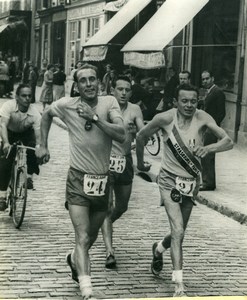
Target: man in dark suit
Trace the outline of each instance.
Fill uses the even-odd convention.
[[[212,72],[204,69],[201,76],[202,80],[202,85],[207,91],[206,96],[204,102],[204,110],[213,117],[219,127],[225,116],[225,94],[218,86],[214,84],[214,78]],[[215,171],[215,154],[210,154],[202,159],[202,166],[203,170],[202,175],[202,179],[203,183],[200,189],[202,191],[208,191],[215,190],[216,186]],[[217,142],[217,138],[210,131],[206,131],[204,138],[204,146]]]

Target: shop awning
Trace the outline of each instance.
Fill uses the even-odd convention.
[[[114,1],[107,3],[104,9],[106,11],[110,11],[115,12],[120,10],[128,1],[129,0],[116,0],[118,1]]]
[[[6,24],[0,26],[0,33],[2,33],[5,29],[16,30],[20,29],[21,30],[27,30],[27,26],[25,22],[22,20],[20,21],[13,22]]]
[[[5,25],[1,25],[0,28],[0,33],[4,31],[8,26],[8,24],[3,24]]]
[[[122,49],[124,53],[124,64],[136,66],[142,68],[151,68],[160,67],[165,65],[163,50],[174,38],[193,18],[206,4],[210,0],[167,0],[158,10],[154,15],[145,25]],[[153,56],[155,52],[157,56]],[[138,53],[140,52],[147,52],[145,53]]]
[[[104,60],[107,52],[108,47],[107,46],[114,37],[138,14],[153,0],[130,0],[100,29],[91,39],[87,41],[83,47],[84,52],[83,57],[83,61],[97,61]]]

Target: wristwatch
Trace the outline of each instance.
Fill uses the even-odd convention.
[[[94,114],[92,118],[92,122],[94,122],[94,123],[98,121],[99,120],[99,116],[96,114]]]

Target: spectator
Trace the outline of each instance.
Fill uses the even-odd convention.
[[[156,109],[157,113],[161,112],[166,111],[172,108],[173,106],[173,96],[171,92],[169,98],[168,98],[164,96],[163,97],[160,102]],[[179,74],[179,84],[181,85],[186,84],[190,84],[191,73],[190,72],[186,70],[182,70]],[[160,93],[164,95],[165,94],[165,90],[162,90]],[[169,86],[167,83],[168,87],[168,96],[169,94]],[[167,97],[167,92],[166,95]],[[167,91],[167,88],[166,89]]]
[[[29,80],[29,67],[31,63],[29,60],[28,62],[26,58],[25,60],[22,74],[22,83],[27,84],[28,84]]]
[[[30,65],[29,68],[29,77],[28,84],[30,85],[31,89],[31,103],[35,103],[36,100],[35,99],[36,88],[37,80],[38,76],[37,78],[37,72],[36,74],[35,67],[32,65]]]
[[[190,84],[191,74],[190,72],[186,70],[182,70],[179,74],[179,83],[180,85],[185,84]]]
[[[70,97],[76,97],[80,96],[80,94],[76,84],[75,83],[74,77],[77,70],[78,69],[84,64],[80,61],[79,60],[76,64],[75,69],[74,68],[71,72],[71,76],[73,80],[72,86],[71,88]]]
[[[45,57],[42,61],[42,63],[38,78],[37,82],[37,86],[41,87],[43,84],[44,79],[44,75],[47,69],[48,62],[46,58]]]
[[[41,95],[40,98],[40,102],[44,103],[43,104],[43,109],[45,109],[46,104],[51,104],[53,101],[53,73],[54,67],[51,63],[47,66],[47,70],[44,75],[44,81],[42,87]]]
[[[102,84],[103,83],[105,87],[105,91],[107,95],[111,95],[113,90],[112,84],[116,81],[117,75],[116,70],[114,70],[112,66],[109,64],[107,64],[106,67],[106,72],[102,80]]]
[[[65,96],[65,88],[64,84],[66,80],[66,76],[64,72],[63,71],[63,66],[59,64],[57,65],[56,66],[56,71],[54,72],[53,79],[53,88],[54,96],[53,94],[54,101],[55,101]]]
[[[165,110],[167,110],[173,107],[173,104],[175,96],[175,92],[176,88],[179,84],[179,79],[176,72],[174,68],[170,67],[168,70],[168,78],[169,78],[164,90],[164,104]]]
[[[204,102],[204,109],[208,114],[212,116],[219,127],[225,116],[225,95],[223,91],[219,87],[214,84],[214,77],[211,71],[205,70],[202,73],[202,85],[207,91],[207,93]],[[202,191],[210,191],[215,190],[216,186],[215,169],[215,153],[211,153],[202,159],[202,179],[203,183],[200,189]],[[217,138],[211,131],[207,130],[204,135],[204,146],[206,146],[217,142]]]

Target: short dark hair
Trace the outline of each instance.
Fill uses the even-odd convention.
[[[52,64],[48,64],[47,66],[47,70],[49,70],[53,67],[55,66]]]
[[[16,95],[18,95],[19,97],[21,89],[26,88],[27,88],[31,89],[30,85],[22,83],[20,84],[19,84],[16,90]]]
[[[131,86],[131,81],[129,77],[125,75],[121,75],[123,74],[120,75],[119,74],[115,80],[113,80],[112,85],[113,88],[117,87],[116,86],[116,82],[120,80],[122,80],[128,82]]]
[[[98,79],[98,68],[95,66],[91,64],[86,63],[84,64],[80,67],[78,68],[74,74],[73,78],[75,82],[78,82],[78,78],[77,75],[79,71],[86,69],[91,69],[95,71],[96,72],[96,76]]]
[[[182,84],[178,86],[177,87],[175,91],[175,96],[176,100],[178,100],[179,92],[182,90],[189,91],[193,91],[197,93],[197,98],[199,95],[199,91],[197,87],[190,84]]]
[[[192,78],[191,77],[191,73],[187,70],[183,70],[179,72],[182,74],[188,74],[188,79]]]
[[[205,69],[206,70],[203,70],[201,74],[205,73],[209,73],[210,77],[214,77],[214,75],[212,71],[213,70],[209,70]]]

